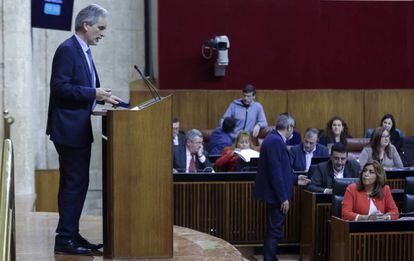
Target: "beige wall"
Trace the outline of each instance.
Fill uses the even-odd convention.
[[[10,113],[16,120],[11,129],[11,133],[15,148],[15,160],[16,194],[34,194],[34,169],[49,169],[58,167],[57,156],[53,145],[45,134],[49,93],[49,85],[52,59],[56,48],[62,41],[71,36],[73,32],[32,28],[30,24],[30,1],[24,0],[9,1],[1,0],[0,19],[1,23],[0,44],[0,105],[2,109],[8,108]],[[129,83],[138,78],[133,70],[132,64],[144,65],[144,0],[124,0],[120,1],[98,0],[94,1],[86,0],[76,0],[74,4],[74,11],[73,20],[79,10],[89,4],[96,3],[106,8],[110,13],[108,28],[105,38],[100,42],[99,46],[92,48],[94,59],[100,78],[102,86],[111,88],[115,94],[129,100]],[[100,118],[95,117],[93,121],[95,140],[93,151],[91,171],[91,190],[101,190],[101,169]],[[0,122],[0,135],[3,136],[2,120]]]

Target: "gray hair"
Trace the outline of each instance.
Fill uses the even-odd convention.
[[[89,25],[93,25],[97,23],[100,16],[101,17],[107,17],[108,15],[108,11],[102,7],[96,4],[92,4],[82,9],[77,15],[75,21],[75,30],[78,30],[82,28],[84,23],[86,23]]]
[[[288,115],[282,114],[280,115],[279,115],[276,121],[276,130],[285,130],[289,127],[294,127],[295,123],[295,120],[292,116]]]
[[[305,135],[303,136],[307,137],[311,137],[309,138],[316,136],[318,137],[319,135],[319,130],[315,128],[309,128],[305,131]]]
[[[191,140],[189,141],[193,140],[198,137],[203,138],[202,134],[199,130],[195,129],[193,129],[189,130],[186,134],[186,140]]]

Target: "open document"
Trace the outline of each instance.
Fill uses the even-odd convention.
[[[260,154],[260,153],[255,150],[251,149],[245,149],[243,150],[235,150],[234,153],[238,155],[242,160],[246,162],[250,162],[252,158],[259,158]]]

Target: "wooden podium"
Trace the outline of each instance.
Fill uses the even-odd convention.
[[[173,256],[173,217],[172,152],[171,138],[172,114],[172,97],[168,96],[141,110],[112,110],[103,115],[103,189],[104,241],[104,258],[164,258]]]

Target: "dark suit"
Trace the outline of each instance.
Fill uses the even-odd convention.
[[[173,141],[173,146],[185,146],[185,134],[181,131],[179,131],[178,135],[177,133],[178,141],[178,145],[175,145]]]
[[[186,150],[186,146],[173,146],[173,168],[177,170],[179,172],[184,172],[186,171],[187,157]],[[207,167],[212,167],[211,164],[208,159],[206,153],[204,153],[206,159],[204,163],[200,162],[198,158],[199,157],[195,157],[196,161],[196,168],[197,172],[201,172],[202,171]]]
[[[73,238],[79,234],[79,221],[89,184],[89,170],[91,151],[91,145],[93,138],[90,117],[93,104],[95,100],[96,91],[93,85],[89,66],[82,48],[74,35],[61,44],[57,49],[53,58],[48,117],[46,134],[48,134],[53,142],[59,155],[60,184],[58,197],[59,215],[59,223],[56,231],[59,237]],[[96,87],[100,86],[99,78],[95,72]]]
[[[296,171],[302,171],[306,170],[306,160],[305,153],[303,148],[303,144],[298,144],[300,145],[292,146],[290,150],[290,155],[291,159],[292,169]],[[327,147],[323,145],[317,144],[316,143],[316,148],[314,152],[313,153],[313,157],[328,157],[329,155],[329,151]]]
[[[253,190],[253,197],[266,203],[266,232],[264,248],[264,260],[276,260],[277,248],[278,241],[282,236],[282,228],[286,216],[280,211],[281,204],[287,200],[291,201],[293,190],[293,185],[297,182],[297,178],[292,173],[289,155],[286,145],[282,137],[278,132],[274,130],[264,140],[261,147],[258,169]]]
[[[315,192],[319,192],[323,193],[326,188],[332,188],[333,184],[334,175],[331,160],[321,163],[315,166],[314,169],[311,180],[311,182],[307,187],[308,190]],[[345,178],[355,178],[359,176],[360,167],[357,161],[353,159],[348,159],[345,165],[343,174]]]

